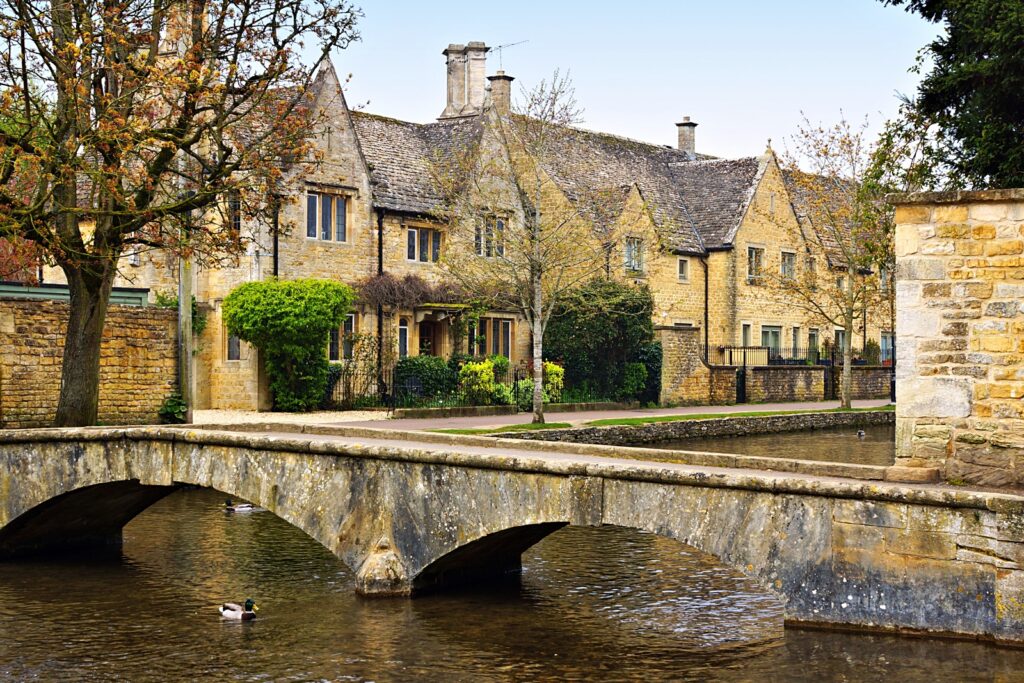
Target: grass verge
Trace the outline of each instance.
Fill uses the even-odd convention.
[[[465,429],[431,429],[426,431],[448,434],[469,435],[484,435],[508,432],[531,431],[550,429],[560,429],[572,427],[569,423],[559,422],[554,423],[544,423],[540,424],[530,423],[517,424],[500,427]]]
[[[625,426],[691,420],[748,417],[757,417],[779,415],[787,415],[813,413],[848,413],[879,411],[893,411],[895,406],[889,405],[876,407],[845,409],[840,408],[824,409],[769,411],[759,412],[755,411],[728,413],[689,414],[654,416],[633,418],[611,418],[587,422],[585,426]]]

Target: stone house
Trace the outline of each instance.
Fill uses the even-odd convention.
[[[194,400],[197,408],[266,409],[269,400],[257,353],[228,335],[220,317],[221,302],[239,283],[270,278],[333,278],[352,284],[381,273],[418,276],[433,286],[444,284],[438,261],[446,246],[446,230],[435,212],[442,199],[431,177],[432,163],[473,145],[511,158],[515,153],[497,130],[510,109],[511,78],[502,72],[486,78],[486,45],[475,42],[446,48],[447,102],[437,121],[421,125],[351,109],[333,67],[320,71],[309,96],[312,108],[323,115],[313,140],[321,161],[314,169],[286,173],[276,227],[238,224],[254,237],[247,253],[232,264],[197,270],[194,290],[209,319],[197,349]],[[836,333],[819,325],[763,284],[754,269],[803,267],[807,245],[778,161],[770,148],[762,156],[725,160],[695,153],[695,124],[687,118],[677,125],[678,146],[669,147],[568,127],[559,138],[560,152],[538,161],[553,187],[553,202],[573,207],[591,190],[607,191],[608,203],[594,220],[594,231],[614,236],[604,274],[651,287],[656,326],[685,330],[709,347],[735,345],[775,347],[818,345]],[[393,356],[428,354],[443,356],[465,350],[506,355],[514,364],[529,360],[530,330],[522,317],[510,310],[487,310],[460,343],[451,326],[462,310],[459,302],[427,301],[417,307],[382,309],[362,304],[350,315],[325,352],[338,362],[352,356],[351,338],[365,335],[382,341]],[[118,285],[148,286],[153,291],[176,291],[177,267],[168,254],[126,254]],[[880,330],[869,326],[860,336],[878,340]],[[585,207],[575,206],[580,216],[589,215]]]

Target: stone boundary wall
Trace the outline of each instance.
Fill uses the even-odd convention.
[[[508,439],[614,445],[650,444],[675,440],[785,432],[841,427],[893,424],[895,420],[895,412],[881,411],[871,411],[816,413],[684,420],[633,425],[583,427],[567,429],[554,429],[529,432],[502,432],[501,438]]]
[[[825,370],[819,366],[760,366],[747,368],[746,389],[748,402],[755,403],[806,401],[822,401],[825,393]]]
[[[737,378],[736,373],[737,368],[731,367],[714,366],[711,369],[710,405],[732,405],[736,403]]]
[[[655,326],[655,339],[661,344],[663,353],[661,384],[659,405],[703,405],[721,403],[715,399],[724,395],[720,392],[716,395],[712,370],[701,359],[700,343],[702,331],[698,328],[685,328],[669,326]],[[735,389],[726,402],[735,402]]]
[[[885,366],[852,366],[852,399],[859,400],[886,398],[890,397],[891,390],[890,383],[892,375],[892,368]],[[837,380],[841,382],[841,373]]]
[[[896,205],[897,303],[897,465],[913,468],[937,468],[948,479],[993,486],[1024,486],[1024,188],[976,192],[914,194],[893,198]]]
[[[176,337],[177,314],[175,310],[151,307],[111,305],[108,312],[101,350],[99,420],[102,424],[145,424],[158,422],[157,411],[176,385]],[[40,427],[52,424],[58,402],[64,340],[69,308],[66,302],[40,300],[0,299],[0,428]]]

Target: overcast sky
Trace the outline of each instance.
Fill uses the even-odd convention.
[[[347,89],[348,102],[371,112],[417,122],[433,121],[445,105],[445,63],[441,51],[449,44],[481,40],[491,47],[528,40],[502,51],[503,70],[517,79],[513,87],[534,85],[558,68],[570,72],[584,116],[581,126],[660,144],[676,144],[676,123],[686,114],[697,122],[697,151],[725,157],[760,155],[770,137],[776,150],[782,150],[805,113],[812,122],[833,123],[843,113],[857,121],[867,115],[875,128],[897,110],[896,92],[913,93],[919,77],[908,72],[919,49],[935,36],[939,28],[899,9],[884,6],[876,0],[637,0],[618,2],[560,0],[489,2],[485,0],[358,0],[365,14],[359,25],[363,40],[334,56],[339,73],[353,75]],[[499,54],[492,50],[488,57],[488,76],[499,68]]]

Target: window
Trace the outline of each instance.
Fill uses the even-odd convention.
[[[879,289],[882,294],[885,295],[889,293],[890,287],[891,271],[885,266],[880,266],[879,271]]]
[[[808,255],[805,263],[807,274],[807,278],[810,283],[810,287],[813,291],[817,289],[816,278],[817,277],[816,270],[816,257]]]
[[[441,231],[434,229],[409,227],[407,231],[407,260],[411,261],[428,262],[436,263],[439,259],[441,244]]]
[[[845,330],[837,329],[834,334],[834,338],[836,349],[844,349],[845,334]]]
[[[689,258],[678,258],[678,280],[681,282],[689,282]]]
[[[795,353],[800,345],[800,327],[793,327],[792,330],[791,343],[791,347]]]
[[[475,250],[477,255],[489,258],[504,256],[504,243],[505,219],[497,217],[492,217],[485,220],[483,224],[478,223],[475,232]]]
[[[512,323],[511,319],[491,318],[481,318],[476,326],[469,329],[469,350],[471,354],[501,355],[511,359],[512,337]]]
[[[845,290],[845,285],[846,281],[844,276],[838,276],[835,281],[836,287],[840,290]]]
[[[343,242],[347,241],[347,200],[345,196],[311,192],[307,194],[306,213],[306,237],[313,239],[319,239],[323,241],[331,241],[333,236],[334,241]]]
[[[742,324],[741,345],[745,347],[750,346],[751,342],[752,326],[748,323]]]
[[[819,348],[819,331],[816,329],[810,329],[808,333],[808,346],[810,350],[815,351]]]
[[[795,278],[796,258],[796,253],[783,251],[781,254],[781,276],[785,279],[791,280]]]
[[[241,197],[239,191],[233,191],[229,193],[227,208],[227,223],[230,230],[234,235],[239,235],[241,231],[241,222],[242,216]]]
[[[760,284],[764,258],[764,249],[760,247],[748,247],[748,271],[747,278],[748,284]]]
[[[240,348],[241,350],[240,339],[236,336],[230,334],[227,338],[227,361],[236,361],[241,360]]]
[[[350,360],[353,358],[354,343],[353,337],[355,330],[355,314],[348,314],[345,319],[341,328],[337,329],[331,330],[330,335],[328,354],[329,361]]]
[[[141,262],[141,258],[140,256],[141,252],[140,248],[136,246],[131,248],[128,252],[128,263],[133,266],[139,266]]]
[[[643,271],[643,243],[641,239],[636,237],[627,237],[625,240],[624,259],[625,263],[625,270],[628,272],[638,273]]]
[[[409,331],[408,320],[405,318],[399,318],[398,337],[398,349],[399,357],[403,358],[408,356],[409,340]]]
[[[769,348],[777,354],[781,348],[781,338],[782,328],[779,326],[762,326],[761,331],[761,346]]]
[[[881,351],[880,358],[881,362],[886,365],[891,365],[894,359],[895,337],[894,333],[890,332],[882,332],[880,339],[880,347]]]

